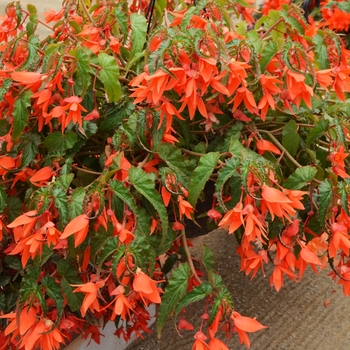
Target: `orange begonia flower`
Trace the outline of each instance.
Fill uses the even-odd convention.
[[[249,349],[250,345],[250,341],[248,337],[247,332],[255,332],[268,327],[264,326],[254,319],[248,317],[242,316],[237,312],[233,311],[231,315],[231,319],[233,320],[234,324],[234,329],[238,334],[240,341],[241,345],[243,342]]]
[[[47,166],[38,170],[29,180],[33,185],[40,187],[42,186],[49,181],[52,177],[54,173],[54,171],[48,166]]]
[[[216,338],[211,338],[208,344],[208,345],[211,350],[229,350],[229,348],[220,340]]]
[[[73,287],[77,287],[74,291],[74,293],[80,292],[85,294],[85,296],[81,307],[80,308],[81,313],[84,318],[89,308],[91,312],[98,311],[100,311],[100,306],[97,298],[98,292],[98,290],[104,286],[106,282],[102,280],[95,283],[91,282],[79,285],[74,285],[72,284]]]
[[[237,229],[244,224],[242,213],[243,206],[241,202],[238,202],[236,206],[225,214],[223,218],[220,222],[218,226],[223,228],[228,229],[228,230],[230,234],[237,230]]]
[[[294,217],[296,213],[294,209],[293,201],[287,197],[284,193],[274,188],[263,185],[262,188],[262,196],[263,200],[261,204],[263,208],[266,206],[273,220],[275,215],[281,218],[285,218],[291,222],[290,216]]]
[[[191,219],[191,214],[194,213],[194,209],[190,203],[182,198],[182,196],[179,196],[178,200],[179,204],[179,210],[180,220],[181,220],[183,215],[184,215],[189,219]]]
[[[138,292],[145,304],[146,304],[145,298],[153,303],[158,303],[158,305],[161,301],[160,297],[159,292],[156,286],[157,281],[153,280],[147,275],[144,273],[138,268],[133,282],[133,287],[136,292]]]
[[[279,155],[281,154],[281,151],[274,145],[270,142],[266,140],[262,140],[262,139],[257,141],[257,146],[259,154],[261,155],[266,151],[268,151],[276,154]]]
[[[74,234],[75,236],[75,247],[76,247],[82,243],[85,239],[87,235],[89,227],[89,219],[87,215],[86,214],[82,214],[73,219],[66,227],[63,232],[60,238],[60,239],[64,239]]]
[[[4,156],[2,157],[0,157],[0,176],[4,179],[5,176],[8,172],[16,167],[16,159],[10,157]]]

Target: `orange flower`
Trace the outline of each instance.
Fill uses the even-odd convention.
[[[15,81],[16,81],[21,85],[23,85],[25,89],[31,89],[33,92],[38,90],[42,84],[42,80],[46,78],[48,76],[35,72],[20,71],[18,72],[12,72],[11,74],[11,78]]]
[[[188,322],[188,321],[183,318],[179,321],[178,328],[178,330],[184,330],[182,329],[190,330],[188,331],[194,330],[194,326]]]
[[[340,176],[343,178],[350,178],[349,174],[346,173],[344,160],[348,155],[350,153],[344,153],[344,148],[341,144],[339,147],[337,152],[333,152],[330,156],[330,160],[332,161],[332,169],[335,174]]]
[[[190,203],[187,201],[185,199],[184,201],[182,196],[178,196],[179,207],[179,211],[180,219],[181,220],[183,215],[184,215],[189,219],[191,219],[191,214],[195,213],[194,212],[194,209]]]
[[[228,103],[234,102],[234,104],[232,109],[233,113],[240,105],[243,100],[245,106],[248,110],[249,112],[253,114],[254,113],[254,109],[257,109],[257,106],[254,97],[253,93],[246,88],[248,87],[242,86],[236,90],[236,94],[235,97]]]
[[[16,242],[22,238],[27,236],[31,231],[38,219],[38,216],[36,216],[37,212],[38,211],[34,210],[23,214],[18,217],[6,227],[11,228],[16,228],[20,226],[22,226],[20,230],[14,232],[14,237]]]
[[[86,214],[82,214],[73,219],[66,227],[63,232],[60,238],[60,239],[64,239],[74,234],[75,236],[75,247],[76,247],[82,243],[85,239],[88,233],[89,225],[89,219],[87,215]]]
[[[332,223],[331,228],[331,232],[332,234],[329,243],[328,253],[330,258],[334,258],[336,255],[338,250],[340,249],[347,256],[349,256],[350,242],[348,232],[348,228],[345,226],[341,225],[337,223]]]
[[[78,123],[80,127],[81,125],[82,127],[82,120],[81,111],[86,112],[87,110],[79,104],[83,101],[80,97],[76,96],[70,96],[72,97],[65,98],[62,103],[67,103],[66,105],[62,107],[65,110],[69,110],[67,118],[64,120],[62,120],[62,125],[64,125],[64,127],[62,126],[63,130],[68,126],[70,122],[73,122],[74,124]]]
[[[226,86],[229,92],[229,96],[231,96],[242,82],[248,76],[246,70],[247,69],[251,68],[251,66],[244,62],[235,61],[233,58],[229,64],[229,67],[230,71],[227,86]]]
[[[146,299],[153,303],[155,303],[160,304],[161,300],[158,289],[157,290],[156,284],[157,282],[144,273],[138,268],[135,275],[133,283],[133,289],[137,292],[138,292],[142,299],[145,304],[147,304],[148,303],[144,300]]]
[[[287,85],[290,96],[292,100],[295,100],[295,104],[296,104],[298,108],[300,105],[301,99],[303,99],[306,105],[312,110],[311,96],[313,96],[313,88],[305,84],[305,76],[303,75],[290,70],[288,70],[287,75]]]
[[[298,276],[294,274],[294,272],[289,269],[289,267],[285,261],[282,261],[281,264],[277,265],[274,270],[270,278],[270,285],[274,287],[276,289],[277,293],[284,284],[283,275],[284,273],[291,279],[295,281],[297,277]]]
[[[16,166],[16,160],[13,158],[5,156],[1,157],[0,158],[0,176],[4,179],[7,172],[15,168]]]
[[[263,200],[261,204],[265,213],[264,207],[268,207],[267,208],[273,220],[275,215],[283,219],[284,217],[291,222],[290,216],[294,217],[296,213],[292,206],[292,201],[285,195],[280,191],[274,188],[263,185],[262,190],[262,196]]]
[[[124,294],[125,292],[125,288],[121,285],[119,285],[116,289],[112,291],[110,295],[117,295],[117,297],[107,306],[109,306],[113,303],[115,303],[113,309],[112,316],[111,314],[110,320],[113,321],[117,315],[121,317],[125,322],[127,313],[131,319],[130,310],[134,310],[132,306],[129,302],[127,298]]]
[[[270,142],[262,139],[257,141],[257,146],[259,154],[261,155],[266,151],[268,151],[276,154],[279,155],[281,154],[280,150]]]
[[[82,315],[84,318],[89,308],[91,312],[98,311],[100,311],[100,306],[97,298],[98,292],[98,290],[104,286],[105,282],[105,281],[102,280],[95,283],[91,282],[79,285],[71,285],[74,287],[79,287],[74,290],[74,293],[80,292],[85,294],[85,296],[82,305],[80,309]]]
[[[274,110],[275,108],[275,102],[272,96],[280,92],[281,91],[279,87],[274,84],[280,84],[284,83],[273,76],[261,75],[260,79],[260,83],[264,94],[258,105],[258,108],[261,109],[261,118],[264,122],[265,121],[266,115],[269,108],[269,107]]]
[[[211,348],[205,342],[205,340],[208,338],[200,331],[196,333],[194,337],[196,339],[193,345],[192,350],[211,350]]]
[[[220,340],[216,338],[211,338],[208,344],[208,345],[211,350],[229,350],[229,348]]]
[[[317,81],[320,85],[322,87],[328,91],[328,89],[327,89],[333,82],[334,75],[331,69],[327,69],[325,70],[317,71],[316,74],[316,79]]]
[[[223,228],[228,229],[228,230],[230,234],[237,230],[241,225],[242,227],[244,220],[243,222],[242,210],[243,206],[241,202],[238,202],[236,206],[225,214],[223,218],[220,222],[218,226]]]
[[[234,329],[238,334],[240,341],[241,344],[245,343],[245,344],[249,349],[250,345],[250,341],[248,337],[247,332],[255,332],[268,327],[264,326],[254,319],[243,316],[242,316],[237,312],[233,311],[231,315],[231,319],[233,320],[234,324]]]
[[[52,177],[54,173],[54,171],[48,166],[45,167],[40,169],[28,180],[32,183],[32,184],[38,187],[40,187],[47,183]]]

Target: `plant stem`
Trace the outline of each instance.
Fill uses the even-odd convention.
[[[276,138],[272,135],[270,131],[258,129],[257,131],[260,133],[264,133],[268,135],[275,145],[279,147],[281,151],[283,151],[287,157],[297,168],[301,168],[302,167],[293,157]]]
[[[276,22],[262,35],[260,39],[262,40],[263,39],[273,30],[274,30],[276,26],[284,20],[283,16],[282,18],[281,18]],[[289,12],[288,13],[289,15]]]
[[[189,155],[195,156],[197,157],[201,157],[205,155],[204,153],[200,153],[191,151],[183,148],[181,148],[181,150]]]
[[[197,274],[194,266],[192,257],[190,252],[189,249],[186,238],[185,229],[182,229],[181,232],[182,239],[184,250],[185,250],[187,259],[190,266],[191,271],[195,279],[201,284],[203,283]]]
[[[79,2],[83,9],[86,15],[89,19],[91,23],[91,25],[94,25],[94,21],[88,10],[84,1],[85,0],[79,0]]]
[[[72,168],[76,170],[79,170],[83,172],[95,175],[99,175],[103,174],[101,172],[97,172],[86,169],[73,165]]]

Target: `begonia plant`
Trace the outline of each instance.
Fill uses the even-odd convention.
[[[18,2],[9,3],[0,23],[0,349],[52,350],[68,344],[76,336],[90,337],[99,344],[100,327],[111,321],[115,323],[117,336],[127,340],[148,331],[149,305],[157,304],[157,331],[160,335],[166,320],[171,316],[178,331],[192,329],[184,311],[190,303],[206,300],[200,328],[196,329],[193,349],[228,349],[221,334],[237,333],[240,342],[250,346],[248,333],[267,328],[254,318],[241,315],[234,307],[231,295],[215,268],[212,251],[203,245],[202,260],[192,258],[188,236],[189,222],[199,225],[205,215],[208,226],[224,228],[237,239],[242,272],[253,277],[268,264],[273,265],[273,273],[265,281],[278,291],[286,278],[298,282],[309,265],[315,272],[330,265],[332,278],[343,287],[345,296],[350,294],[349,230],[350,226],[348,145],[350,141],[350,53],[346,47],[346,38],[332,30],[349,30],[327,17],[335,5],[326,4],[321,10],[323,18],[306,18],[301,8],[294,4],[265,4],[262,15],[246,0],[204,0],[189,2],[178,0],[64,0],[61,11],[49,11],[42,22],[34,5],[23,6]],[[38,36],[37,31],[41,25],[53,31],[45,38]],[[338,8],[348,12],[346,2],[338,1]]]

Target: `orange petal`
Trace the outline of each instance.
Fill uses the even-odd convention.
[[[83,215],[78,216],[71,221],[66,227],[63,232],[60,238],[62,239],[66,238],[79,231],[83,229],[87,226],[89,225],[89,220],[87,215],[85,214],[81,214]]]
[[[235,312],[233,312],[234,318],[234,323],[236,327],[246,332],[255,332],[265,328],[268,326],[264,326],[257,321],[255,319],[243,316]]]

